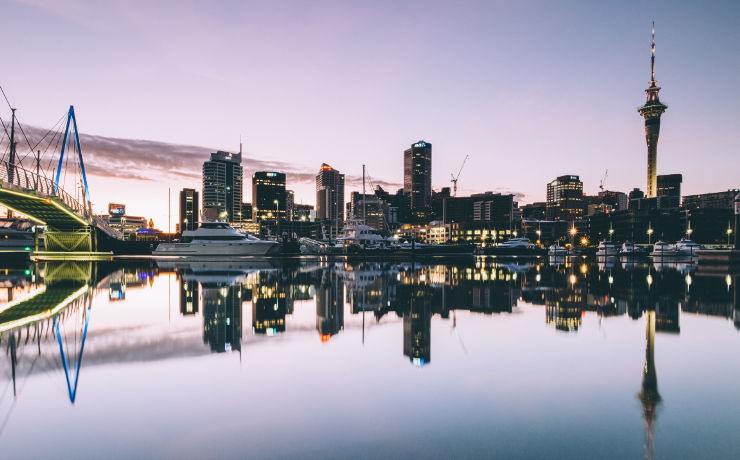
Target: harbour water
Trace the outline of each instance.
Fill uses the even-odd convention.
[[[275,261],[240,260],[76,262],[70,261],[0,267],[0,444],[4,458],[554,458],[736,458],[740,449],[740,315],[736,273],[704,273],[694,265],[508,259],[472,258],[463,260],[395,261],[298,259]]]

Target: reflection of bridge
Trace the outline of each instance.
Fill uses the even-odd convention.
[[[47,227],[45,235],[46,251],[80,251],[91,252],[97,250],[99,236],[121,240],[122,236],[120,232],[109,227],[100,217],[93,215],[89,198],[89,194],[73,107],[70,107],[67,117],[67,124],[54,180],[48,177],[40,170],[38,159],[35,172],[16,164],[14,152],[15,146],[11,141],[11,154],[8,160],[0,160],[0,204],[14,211],[25,215],[35,222]],[[63,162],[72,127],[73,149],[77,151],[82,180],[82,199],[76,199],[60,187],[60,174],[65,167]]]
[[[65,375],[70,401],[75,401],[78,380],[91,306],[94,282],[97,271],[93,263],[65,261],[60,263],[47,263],[44,270],[44,283],[28,295],[0,306],[0,340],[10,358],[14,395],[16,391],[17,368],[27,355],[22,350],[29,342],[38,343],[39,355],[33,358],[30,364],[29,373],[41,353],[41,339],[51,336],[56,339],[59,349],[60,363]],[[71,324],[75,330],[74,337],[75,342],[79,338],[79,343],[71,344],[66,337],[65,324]],[[75,313],[82,312],[80,317],[75,319]],[[75,324],[78,318],[80,324]],[[79,325],[80,331],[75,331]]]

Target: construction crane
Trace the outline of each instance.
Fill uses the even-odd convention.
[[[455,175],[451,173],[451,181],[453,184],[453,196],[456,196],[457,186],[458,181],[463,168],[465,164],[469,157],[469,155],[466,155],[457,173],[457,175]]]
[[[608,174],[608,169],[606,169],[603,177],[600,183],[599,187],[602,192],[604,191],[604,187]]]

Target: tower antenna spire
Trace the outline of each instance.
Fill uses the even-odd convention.
[[[241,156],[242,152],[242,136],[240,133],[240,148],[239,153]]]
[[[651,81],[654,85],[655,81],[655,34],[654,21],[652,21],[651,48]]]

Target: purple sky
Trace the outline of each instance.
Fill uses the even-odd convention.
[[[449,177],[467,153],[471,157],[461,176],[459,194],[490,190],[518,192],[521,202],[544,201],[546,182],[561,174],[580,174],[586,193],[597,193],[600,179],[608,168],[607,188],[625,191],[635,187],[645,188],[646,152],[642,119],[635,109],[643,103],[649,78],[650,20],[656,20],[657,74],[662,99],[669,107],[662,122],[658,159],[658,173],[684,173],[683,194],[724,190],[740,186],[740,132],[737,128],[740,117],[740,2],[649,2],[421,2],[124,2],[0,0],[0,29],[5,37],[4,64],[0,82],[25,125],[48,129],[74,103],[81,131],[107,141],[105,153],[93,141],[82,149],[91,166],[90,188],[96,209],[103,209],[109,201],[126,202],[129,213],[154,217],[158,227],[167,227],[167,187],[200,186],[199,171],[210,149],[238,150],[239,135],[244,136],[245,177],[268,164],[284,165],[299,201],[314,204],[315,195],[311,177],[324,161],[348,175],[360,175],[363,161],[374,181],[402,182],[402,151],[418,139],[433,142],[433,187],[450,186]],[[180,173],[168,175],[169,155]],[[131,148],[130,139],[156,140]],[[108,176],[135,174],[140,179],[113,179]],[[5,122],[10,116],[3,102],[0,114]],[[245,201],[251,200],[250,186],[245,188]]]

